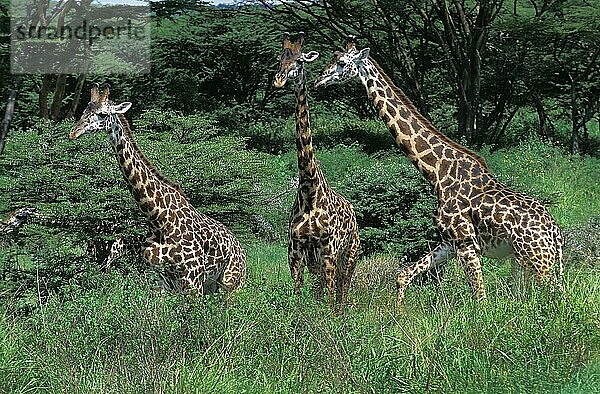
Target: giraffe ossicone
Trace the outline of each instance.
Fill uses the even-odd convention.
[[[284,33],[282,51],[279,58],[280,64],[273,84],[277,87],[282,87],[289,82],[293,82],[296,101],[296,139],[299,183],[289,222],[288,251],[288,259],[296,293],[302,287],[304,270],[306,266],[315,278],[313,290],[316,298],[322,298],[326,286],[330,306],[342,310],[355,268],[359,245],[359,238],[355,212],[351,203],[330,187],[315,157],[308,108],[304,64],[315,60],[319,54],[313,51],[307,53],[303,52],[304,33],[300,33],[295,43],[291,42],[289,33]]]
[[[124,113],[131,107],[131,103],[127,102],[116,104],[109,100],[109,87],[105,86],[101,94],[98,85],[94,85],[91,90],[91,100],[78,122],[69,135],[69,139],[75,139],[84,134],[96,132],[106,132],[125,180],[139,208],[145,215],[150,225],[151,235],[147,240],[148,244],[143,251],[143,255],[150,265],[162,271],[163,284],[170,289],[178,289],[203,295],[221,289],[229,291],[242,287],[245,281],[246,269],[246,255],[240,243],[230,231],[221,223],[197,211],[190,203],[180,188],[163,176],[159,172],[142,153],[134,139]]]
[[[559,227],[545,207],[538,201],[511,189],[494,178],[483,159],[475,153],[453,141],[437,130],[426,118],[421,115],[409,99],[392,81],[369,55],[369,48],[357,49],[354,36],[348,38],[345,52],[337,52],[314,83],[316,87],[342,83],[358,78],[365,87],[368,97],[387,126],[396,143],[433,187],[438,198],[438,207],[435,220],[443,242],[417,262],[401,270],[396,280],[398,304],[402,303],[406,289],[416,275],[432,269],[457,256],[465,270],[475,298],[482,299],[486,296],[481,268],[480,255],[497,258],[515,257],[515,267],[534,274],[538,281],[549,280],[552,286],[561,290],[563,269],[562,240]]]

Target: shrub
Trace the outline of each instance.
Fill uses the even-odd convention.
[[[405,256],[412,261],[422,256],[428,248],[428,242],[437,238],[437,233],[433,224],[432,216],[435,209],[435,199],[428,184],[407,160],[397,155],[377,161],[369,167],[359,169],[353,176],[348,178],[346,187],[349,197],[354,203],[363,241],[363,251],[368,254],[378,251],[386,251]]]

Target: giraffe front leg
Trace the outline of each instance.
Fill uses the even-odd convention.
[[[153,267],[161,267],[165,265],[164,261],[172,258],[173,246],[171,245],[162,244],[157,242],[153,242],[143,250],[143,255],[147,262]]]
[[[173,247],[172,245],[161,244],[157,242],[153,242],[143,250],[143,256],[150,266],[158,272],[160,277],[160,287],[166,291],[181,290],[182,286],[181,279],[177,273],[172,261]]]
[[[327,285],[328,303],[329,307],[333,309],[335,302],[336,284],[338,276],[338,260],[339,258],[338,253],[335,252],[331,246],[327,246],[323,252],[322,259],[322,265],[324,272],[324,276],[326,287]]]
[[[454,249],[449,243],[442,243],[435,248],[429,253],[413,264],[401,270],[396,279],[397,293],[397,302],[398,306],[402,305],[407,287],[417,275],[436,267],[445,262],[454,255]]]
[[[297,240],[290,238],[288,245],[288,261],[292,278],[294,282],[294,294],[299,294],[300,289],[303,285],[303,281],[304,261],[305,257],[304,255],[306,252],[302,246],[302,243]]]
[[[311,249],[306,252],[305,258],[305,262],[313,280],[313,284],[312,288],[313,296],[315,300],[321,300],[323,296],[323,290],[325,286],[324,275],[322,263],[319,258],[316,254],[314,249]]]
[[[348,292],[351,284],[351,280],[356,266],[356,262],[358,255],[360,243],[359,235],[357,231],[352,234],[352,238],[349,246],[343,258],[343,268],[341,282],[341,292],[339,301],[343,309],[343,304],[347,298]]]
[[[457,256],[465,271],[472,290],[473,298],[477,300],[483,300],[486,298],[486,294],[483,279],[481,262],[478,253],[478,249],[476,245],[472,243],[466,243],[457,249]]]

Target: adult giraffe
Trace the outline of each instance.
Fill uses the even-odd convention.
[[[291,212],[289,228],[288,259],[296,293],[303,284],[303,267],[308,266],[310,272],[315,275],[315,296],[321,298],[325,283],[328,290],[329,305],[333,307],[335,293],[337,307],[341,308],[348,291],[352,275],[355,268],[359,245],[359,238],[356,217],[352,204],[330,187],[316,159],[313,146],[306,92],[304,64],[315,60],[319,54],[314,51],[302,53],[304,36],[301,31],[295,43],[291,43],[289,33],[284,34],[280,65],[274,81],[276,87],[282,87],[288,82],[293,82],[296,100],[296,139],[299,181],[296,198]]]
[[[91,91],[91,101],[69,135],[69,139],[75,139],[86,133],[99,132],[107,132],[116,158],[128,187],[140,209],[145,215],[150,225],[152,234],[148,241],[150,245],[145,248],[143,254],[151,266],[164,270],[163,279],[166,288],[193,291],[200,295],[215,291],[220,287],[229,292],[244,285],[246,269],[246,255],[240,243],[223,224],[197,211],[189,202],[180,188],[160,174],[139,149],[133,137],[124,113],[131,107],[131,103],[127,102],[116,104],[109,100],[109,87],[105,87],[103,93],[99,92],[98,86],[94,85]]]
[[[436,223],[442,237],[443,242],[417,262],[401,270],[396,280],[398,304],[402,303],[406,289],[415,276],[433,268],[456,256],[463,265],[475,298],[482,299],[486,297],[479,255],[496,258],[513,256],[520,268],[533,272],[538,281],[549,278],[553,285],[562,290],[561,280],[563,271],[562,254],[562,240],[559,227],[543,205],[538,201],[523,194],[512,190],[494,178],[481,157],[442,134],[423,116],[369,55],[369,48],[357,50],[354,37],[349,37],[345,52],[336,52],[333,60],[324,70],[315,83],[316,87],[343,83],[358,77],[366,89],[369,98],[388,128],[397,145],[405,152],[409,159],[430,183],[437,194],[438,204]],[[558,279],[552,270],[554,263],[558,263]]]

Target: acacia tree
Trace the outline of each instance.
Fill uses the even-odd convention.
[[[303,0],[271,5],[267,2],[261,1],[267,8],[275,21],[286,27],[298,25],[315,32],[323,41],[331,46],[342,36],[355,33],[373,49],[372,54],[391,71],[392,77],[401,79],[403,88],[423,114],[427,116],[430,109],[430,94],[424,86],[426,80],[436,67],[449,84],[456,104],[459,133],[470,142],[483,140],[486,130],[479,129],[489,123],[482,120],[487,115],[482,112],[481,83],[481,70],[485,59],[490,27],[503,9],[504,0],[479,0],[475,1],[457,0],[450,2],[438,0],[406,0],[399,2],[394,0],[353,1],[331,0]],[[497,110],[491,107],[490,114]]]
[[[532,0],[522,3],[515,2],[511,15],[506,15],[496,27],[503,35],[498,45],[504,55],[518,61],[519,68],[515,78],[525,94],[522,104],[533,107],[538,114],[540,134],[546,136],[555,131],[553,118],[561,117],[568,120],[571,125],[569,148],[574,153],[583,148],[582,144],[587,138],[587,125],[598,113],[600,109],[600,26],[600,0],[560,2],[549,0]]]

